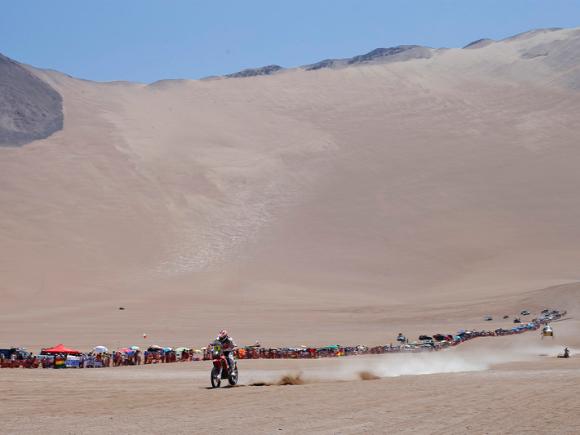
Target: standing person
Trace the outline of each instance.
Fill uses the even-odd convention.
[[[543,338],[549,336],[553,338],[554,338],[553,330],[550,324],[547,324],[543,327],[541,336],[543,340]]]

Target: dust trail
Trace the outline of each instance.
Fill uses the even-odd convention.
[[[365,370],[358,373],[360,379],[363,380],[375,380],[380,379],[380,377],[371,372]]]
[[[563,349],[563,345],[551,344],[521,344],[505,343],[503,347],[494,342],[494,346],[465,349],[453,348],[437,352],[376,355],[364,357],[309,361],[310,367],[302,368],[300,373],[263,372],[248,385],[257,386],[297,385],[308,383],[360,380],[366,381],[392,377],[430,374],[471,372],[487,370],[497,364],[528,361],[541,357],[548,357],[555,358]],[[573,355],[578,354],[578,350],[570,349]]]
[[[301,385],[305,383],[305,381],[302,376],[302,372],[295,374],[285,374],[281,376],[278,380],[274,382],[262,381],[251,382],[248,386],[273,386],[278,385],[276,386],[295,385]]]
[[[353,359],[345,360],[334,370],[328,370],[317,375],[320,380],[347,380],[395,377],[409,375],[422,375],[442,373],[455,373],[481,371],[490,369],[493,365],[512,362],[520,362],[532,360],[539,357],[556,357],[564,348],[560,345],[528,345],[517,345],[504,348],[471,349],[467,351],[459,351],[453,349],[437,352],[382,355],[377,358],[370,358],[357,360]],[[577,352],[571,349],[572,355]]]
[[[302,373],[300,373],[296,375],[289,374],[285,375],[278,381],[278,385],[301,385],[305,383],[304,379],[302,377]]]

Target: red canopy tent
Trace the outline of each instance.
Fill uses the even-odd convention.
[[[77,355],[81,354],[81,352],[73,349],[67,348],[62,344],[58,344],[58,345],[51,348],[42,349],[41,352],[43,354],[66,354]]]

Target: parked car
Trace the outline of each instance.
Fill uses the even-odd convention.
[[[0,354],[6,359],[11,359],[14,355],[14,359],[21,360],[28,358],[28,357],[31,353],[26,350],[27,349],[21,348],[11,348],[7,349],[0,349]]]

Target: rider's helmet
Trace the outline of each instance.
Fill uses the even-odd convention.
[[[223,342],[224,341],[228,339],[228,334],[227,330],[223,329],[225,330],[221,330],[218,335],[218,340]]]

